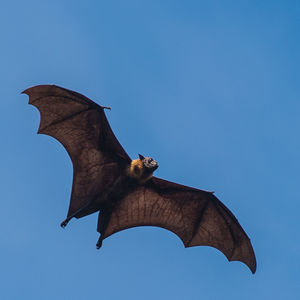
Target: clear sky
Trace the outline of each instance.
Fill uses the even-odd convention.
[[[300,241],[299,236],[300,133],[300,1],[203,1],[155,0],[65,1],[61,0],[41,1],[2,1],[0,7],[0,77],[2,86],[0,129],[1,142],[0,295],[1,299],[59,300],[110,299],[151,300],[164,299],[300,299]],[[154,157],[160,165],[157,176],[202,189],[215,191],[218,198],[232,210],[251,239],[256,254],[258,266],[255,276],[240,262],[229,263],[222,253],[213,248],[205,247],[184,248],[179,238],[170,232],[157,228],[136,228],[121,232],[105,240],[101,251],[95,250],[97,214],[71,222],[64,231],[59,225],[67,214],[72,180],[72,164],[64,148],[52,137],[36,134],[39,123],[39,112],[27,104],[28,96],[19,94],[23,90],[36,84],[56,84],[82,93],[100,104],[112,107],[107,116],[116,135],[131,157],[140,153]]]

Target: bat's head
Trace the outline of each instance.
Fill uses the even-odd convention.
[[[158,164],[153,158],[149,157],[145,157],[140,154],[139,153],[139,157],[142,162],[144,167],[152,173],[153,172],[158,168]]]

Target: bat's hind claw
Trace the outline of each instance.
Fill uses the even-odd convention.
[[[98,240],[98,241],[96,245],[96,249],[100,249],[102,245],[102,241],[101,236]]]
[[[59,225],[63,228],[65,228],[67,225],[69,221],[69,219],[66,219]]]

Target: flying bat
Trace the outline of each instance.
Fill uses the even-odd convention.
[[[100,248],[104,239],[119,231],[138,226],[155,226],[167,229],[179,236],[185,247],[199,246],[201,245],[214,247],[223,252],[229,261],[240,261],[246,264],[254,274],[256,270],[256,258],[249,238],[233,214],[213,193],[167,181],[153,176],[153,172],[158,168],[158,164],[153,158],[140,155],[137,159],[131,160],[115,136],[106,118],[104,110],[109,108],[97,104],[79,93],[53,85],[39,85],[28,89],[23,92],[29,96],[29,104],[33,105],[40,111],[41,119],[38,133],[50,135],[59,141],[66,149],[72,161],[73,167],[73,182],[70,203],[67,218],[60,224],[64,228],[72,218],[80,218],[99,211],[97,230],[100,236],[96,246]]]

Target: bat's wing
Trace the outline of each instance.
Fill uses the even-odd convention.
[[[62,143],[71,158],[73,165],[73,182],[71,198],[68,214],[68,218],[81,209],[81,214],[75,217],[80,217],[89,214],[95,211],[89,204],[99,197],[106,187],[116,179],[120,172],[120,165],[129,164],[131,160],[116,138],[111,129],[104,112],[104,108],[82,95],[78,93],[53,85],[39,85],[28,89],[23,92],[29,96],[29,103],[37,107],[40,112],[41,118],[38,133],[50,135]]]
[[[180,237],[186,247],[198,246],[202,245],[214,247],[223,252],[229,261],[240,261],[246,264],[254,274],[256,267],[256,262],[255,255],[250,240],[235,217],[230,210],[215,197],[212,193],[188,187],[153,177],[150,181],[143,186],[139,187],[116,204],[107,227],[103,235],[103,239],[115,233],[128,228],[139,226],[156,226],[168,229]]]

